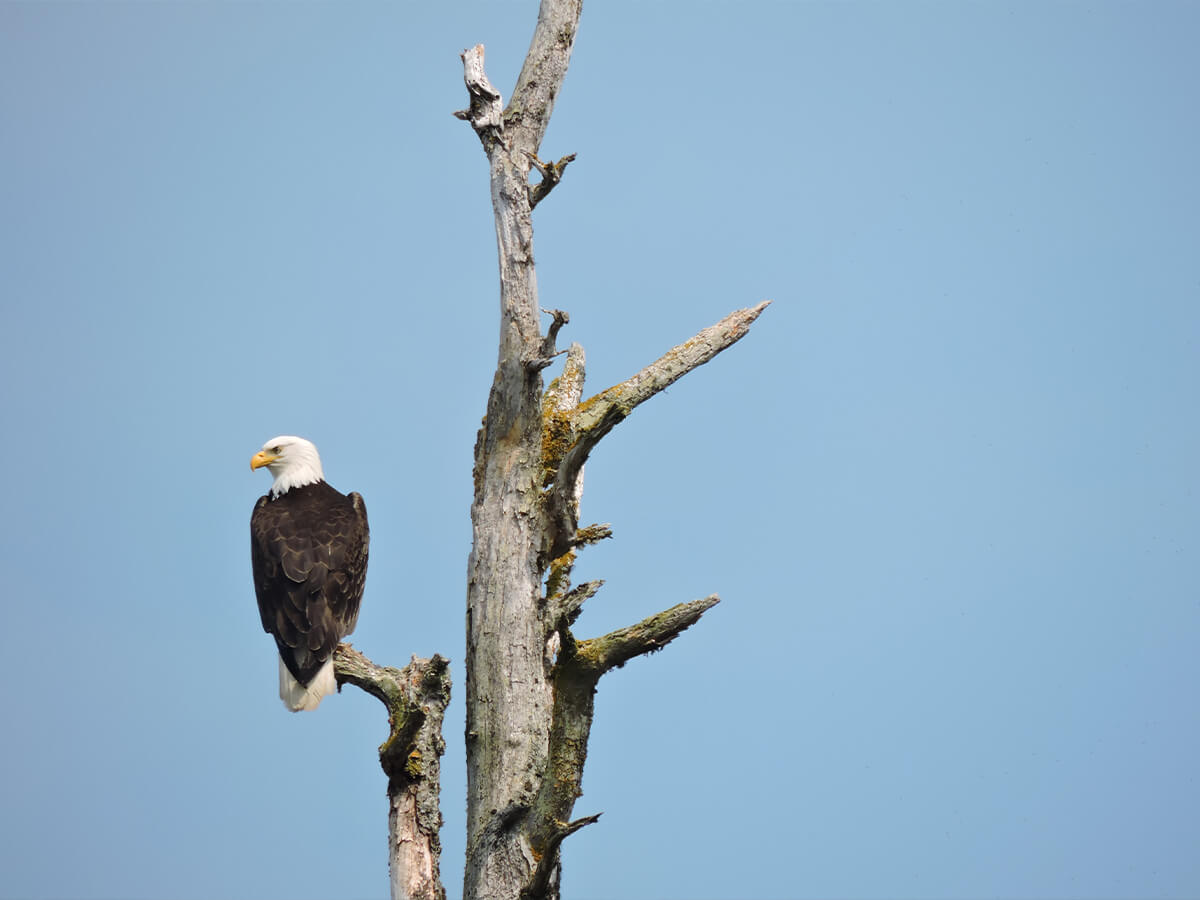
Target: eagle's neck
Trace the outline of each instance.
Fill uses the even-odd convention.
[[[277,474],[271,488],[271,495],[273,499],[283,495],[293,488],[298,488],[317,483],[323,481],[323,474],[319,462],[314,465],[308,462],[294,463]]]

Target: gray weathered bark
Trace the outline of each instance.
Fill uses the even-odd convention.
[[[561,376],[544,392],[541,373],[556,357],[555,338],[568,317],[557,310],[545,336],[540,329],[531,211],[560,181],[572,154],[554,163],[541,163],[538,150],[569,63],[582,0],[542,0],[534,36],[508,107],[486,77],[482,44],[462,53],[470,107],[456,114],[473,126],[489,159],[500,268],[500,356],[474,454],[473,548],[468,563],[466,689],[468,792],[464,900],[559,897],[560,842],[599,815],[571,818],[580,787],[593,713],[593,695],[601,675],[638,655],[662,648],[718,602],[716,596],[681,604],[634,625],[591,640],[577,640],[570,630],[584,602],[600,588],[599,581],[571,586],[571,571],[578,548],[610,536],[608,525],[578,526],[583,464],[598,441],[637,406],[742,337],[767,304],[737,311],[674,349],[627,380],[583,402],[584,352],[572,345]],[[530,186],[530,168],[538,170],[541,180]]]
[[[388,779],[389,815],[389,866],[392,900],[445,900],[446,894],[440,878],[440,757],[443,753],[442,722],[450,697],[449,661],[438,655],[426,660],[414,657],[403,670],[378,666],[344,642],[336,649],[335,667],[338,683],[352,683],[381,700],[389,712],[390,736],[379,749],[380,763]]]
[[[562,354],[554,346],[568,314],[554,309],[546,334],[541,333],[530,212],[560,183],[574,153],[550,163],[539,160],[538,151],[569,62],[582,0],[542,0],[531,46],[508,107],[486,77],[482,44],[462,53],[470,107],[456,114],[474,127],[489,160],[500,266],[499,358],[474,459],[473,544],[468,566],[466,687],[467,823],[464,900],[558,900],[561,842],[599,817],[599,813],[571,819],[581,785],[594,709],[594,693],[602,675],[635,657],[663,648],[719,601],[715,595],[676,606],[598,638],[577,639],[570,628],[603,582],[570,583],[577,550],[612,535],[608,525],[579,526],[584,464],[597,443],[636,407],[743,337],[767,304],[733,312],[621,383],[584,400],[585,359],[578,343],[566,351],[562,374],[544,391],[541,372]],[[337,679],[366,690],[386,704],[391,734],[380,748],[380,762],[388,778],[391,892],[393,900],[445,900],[439,869],[441,727],[451,688],[446,658],[416,659],[402,670],[376,665],[345,643],[335,654]],[[530,185],[531,168],[541,179]]]

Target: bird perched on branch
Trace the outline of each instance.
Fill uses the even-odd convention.
[[[364,587],[368,557],[369,531],[365,506],[359,493],[342,494],[325,482],[318,450],[310,441],[294,436],[279,436],[269,441],[251,458],[251,470],[266,467],[275,478],[270,491],[256,502],[251,519],[251,553],[254,582],[263,628],[274,637],[279,653],[280,698],[291,711],[316,709],[323,697],[336,691],[333,656],[338,643],[355,629]]]

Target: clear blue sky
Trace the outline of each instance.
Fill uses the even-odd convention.
[[[605,440],[588,465],[584,518],[613,524],[616,539],[584,554],[578,575],[608,579],[577,626],[588,637],[715,590],[724,602],[672,647],[603,680],[579,814],[606,813],[565,845],[568,898],[1193,898],[1200,894],[1200,474],[1200,5],[1189,3],[589,3],[543,155],[579,157],[534,219],[542,302],[571,312],[564,336],[588,348],[590,387],[605,388],[732,309],[775,300],[747,339],[640,410]],[[333,485],[365,495],[373,527],[372,565],[355,644],[383,664],[441,651],[461,670],[472,447],[496,356],[496,262],[484,158],[472,131],[449,114],[466,104],[458,52],[483,41],[491,80],[508,96],[537,13],[530,3],[0,3],[0,412],[3,464],[0,797],[0,896],[6,900],[368,900],[386,897],[385,786],[374,755],[387,730],[378,702],[351,689],[312,715],[289,715],[277,700],[275,651],[259,626],[249,574],[248,513],[269,480],[247,462],[263,441],[282,431],[314,439]],[[462,704],[446,720],[444,874],[452,897],[460,892],[464,825]]]

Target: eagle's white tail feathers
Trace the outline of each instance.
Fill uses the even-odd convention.
[[[297,681],[280,658],[279,663],[279,693],[282,701],[292,712],[315,710],[325,695],[336,693],[337,689],[333,660],[328,660],[310,684],[306,686]]]

